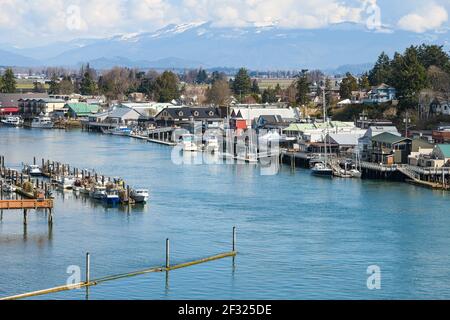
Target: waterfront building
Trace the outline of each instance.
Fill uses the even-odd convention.
[[[432,153],[432,156],[436,157],[435,158],[440,160],[443,161],[443,165],[442,166],[450,164],[450,144],[440,144],[436,145]]]
[[[394,134],[387,132],[372,137],[371,161],[377,163],[381,163],[389,165],[396,164],[403,164],[408,163],[408,158],[411,152],[412,148],[412,141],[410,138],[400,137]]]
[[[22,113],[21,105],[21,101],[25,99],[38,99],[47,98],[48,96],[47,94],[41,93],[28,93],[16,94],[0,93],[0,108],[6,109],[3,111],[8,114],[13,113]]]
[[[401,137],[400,133],[396,127],[392,125],[386,126],[370,126],[367,130],[365,134],[358,141],[358,151],[362,161],[369,161],[371,153],[372,145],[372,138],[378,135],[386,132]]]
[[[67,102],[63,99],[45,98],[21,98],[19,101],[19,105],[20,113],[26,117],[30,117],[37,116],[42,114],[47,115],[56,111],[62,110]]]
[[[89,130],[93,130],[108,129],[115,128],[119,126],[124,126],[137,125],[140,119],[146,118],[146,116],[134,109],[122,106],[117,106],[105,112],[89,115],[87,119],[84,123],[84,127],[85,127]]]
[[[284,129],[288,127],[289,126],[289,122],[283,119],[281,116],[277,115],[261,115],[256,121],[256,122],[255,126],[257,130],[263,129],[266,130],[273,130],[279,133],[282,133]]]
[[[155,118],[156,123],[160,126],[175,126],[188,127],[192,129],[192,125],[197,122],[202,122],[203,127],[217,128],[222,124],[224,120],[220,113],[220,109],[213,107],[192,107],[182,106],[180,107],[172,107],[166,108],[157,114]]]
[[[412,147],[410,155],[408,157],[408,164],[415,166],[426,167],[438,167],[439,165],[432,160],[434,160],[431,155],[434,149],[435,145],[422,138],[412,139]]]
[[[352,122],[330,121],[328,125],[323,122],[301,123],[292,123],[285,129],[283,131],[287,136],[292,137],[296,137],[300,140],[311,142],[323,142],[326,135],[327,128],[329,133],[340,134],[353,134],[364,135],[366,131],[355,127],[355,126]]]
[[[99,105],[80,102],[78,103],[67,103],[64,108],[67,108],[67,116],[70,118],[76,119],[83,118],[87,118],[90,116],[98,113],[100,109]]]
[[[339,154],[346,154],[350,155],[354,153],[354,151],[358,149],[359,139],[364,135],[364,131],[359,132],[347,133],[330,133],[326,136],[327,144],[330,145],[337,145]]]
[[[296,122],[300,120],[301,116],[300,112],[298,108],[286,108],[281,106],[273,105],[235,105],[231,110],[230,117],[236,119],[241,119],[247,121],[247,127],[255,127],[256,121],[262,116],[277,116],[282,117],[285,121],[292,122]]]

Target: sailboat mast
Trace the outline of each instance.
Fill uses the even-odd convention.
[[[328,129],[328,125],[326,107],[326,94],[325,89],[326,91],[326,85],[324,85],[323,92],[323,114],[324,122],[326,125],[325,137],[324,141],[325,149],[325,165],[327,165],[328,159],[327,141]]]

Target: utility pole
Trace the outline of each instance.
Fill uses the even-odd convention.
[[[408,136],[408,131],[410,122],[411,124],[411,119],[409,118],[409,114],[407,110],[406,113],[404,120],[403,118],[403,122],[405,123],[405,135],[406,139]]]

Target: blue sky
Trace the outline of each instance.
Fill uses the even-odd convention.
[[[344,22],[350,22],[362,25],[375,32],[394,32],[398,30],[405,30],[420,34],[447,33],[450,26],[449,22],[450,0],[421,1],[417,0],[317,0],[313,1],[309,0],[0,0],[0,42],[20,46],[32,46],[60,40],[67,40],[83,37],[104,37],[122,33],[153,31],[171,23],[187,23],[203,21],[214,21],[217,26],[254,26],[277,25],[283,28],[315,29],[328,27],[333,24]]]

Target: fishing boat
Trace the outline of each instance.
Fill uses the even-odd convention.
[[[28,175],[36,177],[37,176],[42,176],[42,171],[38,165],[25,165],[23,171],[23,173],[28,174]]]
[[[149,191],[146,189],[135,189],[137,190],[132,190],[130,193],[130,197],[137,203],[144,203],[148,202],[149,198]]]
[[[76,179],[74,177],[70,176],[63,176],[59,178],[58,182],[57,182],[59,187],[65,190],[68,190],[73,189]]]
[[[197,152],[198,150],[197,144],[196,144],[194,140],[194,136],[191,134],[186,134],[182,136],[182,141],[183,151],[186,152]]]
[[[39,116],[32,119],[31,126],[31,128],[52,129],[54,126],[54,125],[50,117],[43,116]]]
[[[19,117],[15,116],[9,116],[4,119],[1,120],[1,123],[6,126],[15,127],[19,127],[23,124],[23,120]]]
[[[334,176],[333,175],[333,170],[326,165],[322,162],[318,163],[316,163],[314,167],[312,169],[312,174],[319,176],[330,177]]]
[[[119,204],[120,200],[119,193],[117,189],[108,189],[107,188],[106,193],[102,200],[106,202],[109,205],[114,205]]]
[[[97,200],[101,200],[105,199],[107,194],[106,191],[106,187],[98,185],[97,184],[90,192],[90,197]]]

